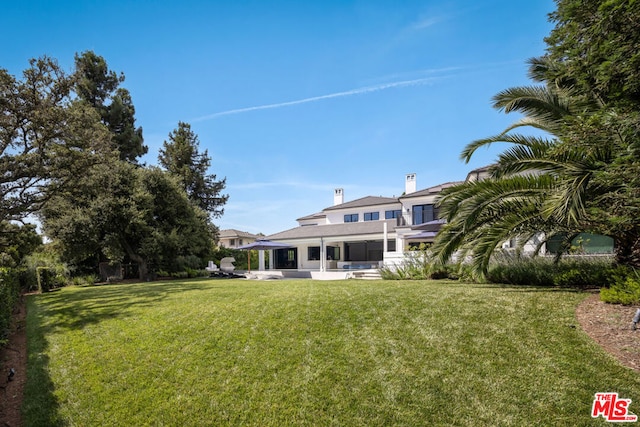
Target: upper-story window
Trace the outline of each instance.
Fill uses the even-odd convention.
[[[421,224],[438,219],[438,209],[432,204],[425,205],[413,205],[413,225]]]
[[[368,221],[379,220],[379,212],[371,212],[367,213],[364,213],[364,221]]]
[[[402,216],[402,210],[389,210],[385,211],[385,219],[394,219]]]
[[[359,220],[359,214],[348,214],[344,215],[344,221],[345,223],[350,222],[358,222]]]
[[[230,239],[229,242],[230,246],[233,247],[236,245],[236,239]]]

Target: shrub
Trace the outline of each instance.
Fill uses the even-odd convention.
[[[490,282],[528,286],[549,286],[553,285],[553,271],[555,268],[551,260],[539,258],[531,258],[501,257],[498,262],[493,264],[489,269],[485,278]]]
[[[175,272],[171,274],[171,277],[181,279],[185,279],[189,277],[189,273],[186,271],[178,271],[180,272]]]
[[[635,277],[631,276],[621,279],[609,287],[601,289],[600,294],[600,299],[605,302],[610,303],[628,305],[636,304],[640,303],[640,278],[636,273]]]
[[[12,268],[4,268],[0,268],[0,346],[5,345],[11,321],[12,312],[20,295],[20,284],[17,270]]]
[[[170,273],[168,271],[164,270],[160,269],[162,270],[158,270],[156,274],[158,278],[159,277],[170,277]]]
[[[428,279],[430,266],[428,254],[426,250],[413,250],[406,253],[402,262],[392,267],[383,267],[379,269],[382,277],[388,279],[394,280],[417,279]]]
[[[98,281],[98,277],[94,275],[87,275],[83,276],[76,276],[71,279],[71,284],[75,286],[90,286],[94,284]]]
[[[69,277],[69,269],[66,264],[62,263],[55,254],[44,252],[38,252],[26,257],[23,263],[27,271],[25,277],[27,289],[32,290],[36,289],[45,292],[53,288],[60,287],[66,285]]]
[[[578,259],[567,259],[558,264],[556,272],[554,276],[554,285],[562,287],[593,288],[607,287],[623,278],[627,277],[629,273],[628,268],[619,265],[615,265],[609,260],[586,258]]]
[[[618,278],[627,276],[628,271],[625,267],[614,265],[610,259],[585,257],[564,259],[557,263],[551,258],[523,258],[500,256],[491,266],[487,274],[487,280],[494,283],[502,283],[526,286],[550,286],[580,288],[606,287],[615,282]]]
[[[463,275],[467,277],[468,270],[461,266],[450,264],[443,265],[438,263],[434,263],[427,248],[422,246],[418,249],[412,250],[406,253],[402,262],[392,267],[383,266],[379,270],[382,278],[392,280],[408,280],[430,279],[434,280],[447,279],[458,280]]]
[[[199,269],[203,267],[203,263],[202,259],[194,255],[189,255],[187,256],[178,256],[175,260],[175,271],[182,271],[195,270]]]

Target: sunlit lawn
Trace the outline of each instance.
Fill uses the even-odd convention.
[[[587,295],[568,291],[510,288],[442,282],[288,280],[284,281],[198,280],[69,288],[28,298],[29,365],[25,407],[26,426],[131,426],[154,425],[179,426],[232,425],[255,426],[326,426],[575,425],[604,424],[602,418],[593,420],[590,415],[594,392],[617,391],[621,397],[632,399],[631,411],[640,415],[640,374],[623,367],[602,351],[576,326],[574,309]]]

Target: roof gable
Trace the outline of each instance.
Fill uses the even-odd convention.
[[[381,205],[399,203],[399,200],[396,198],[382,197],[370,196],[366,196],[361,198],[348,202],[333,206],[323,209],[323,212],[337,210],[358,208],[370,206],[377,206]]]
[[[236,230],[237,229],[227,229],[223,230],[220,230],[219,234],[219,238],[242,238],[257,239],[259,236],[248,232]]]
[[[387,224],[389,231],[393,230],[396,224],[396,220],[382,220],[378,221],[369,221],[363,222],[345,223],[317,226],[301,226],[267,236],[266,239],[275,241],[282,240],[289,240],[315,238],[321,238],[375,234],[382,234],[384,230],[384,223]]]
[[[326,218],[326,215],[322,213],[313,213],[315,214],[308,215],[297,219],[297,221],[310,220],[317,219],[321,219]]]
[[[452,186],[462,184],[464,181],[456,181],[454,182],[449,182],[441,184],[421,190],[408,194],[401,196],[400,199],[404,199],[439,194],[443,190]]]

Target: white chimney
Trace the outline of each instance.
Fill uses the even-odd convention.
[[[336,206],[344,203],[344,191],[342,188],[338,188],[334,190],[334,206]]]
[[[406,175],[405,188],[405,194],[409,194],[415,192],[417,188],[416,178],[416,174],[414,173],[410,173]]]

